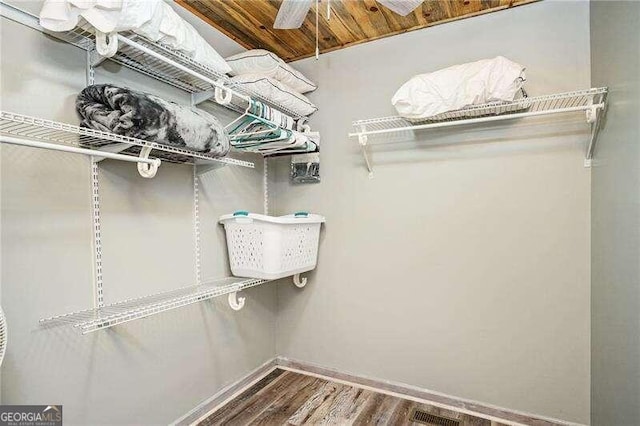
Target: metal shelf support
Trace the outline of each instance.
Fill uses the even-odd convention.
[[[234,311],[238,311],[242,309],[244,307],[246,299],[245,297],[238,297],[238,292],[233,292],[228,295],[228,302],[230,306]]]
[[[371,180],[374,176],[373,167],[367,147],[368,137],[366,133],[366,126],[362,124],[361,129],[361,133],[358,134],[358,139],[362,152],[363,156],[368,172],[368,176]]]
[[[293,282],[296,287],[301,288],[305,287],[307,283],[308,279],[305,277],[301,277],[301,274],[295,274],[293,277]]]

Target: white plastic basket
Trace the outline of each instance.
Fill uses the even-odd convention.
[[[220,221],[225,227],[231,271],[234,276],[267,279],[276,279],[312,270],[316,266],[321,223],[325,221],[324,217],[318,215],[303,213],[275,217],[245,212],[235,212],[237,213],[221,216]]]

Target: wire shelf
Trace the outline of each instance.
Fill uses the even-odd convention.
[[[241,94],[264,103],[296,119],[300,118],[299,114],[282,105],[269,100],[257,92],[248,90],[231,81],[227,75],[212,69],[171,48],[160,43],[154,42],[132,32],[122,32],[119,36],[138,44],[193,71],[200,76],[185,72],[166,62],[138,49],[132,45],[124,43],[119,43],[118,50],[114,56],[108,59],[185,91],[193,94],[211,90],[212,86],[206,79],[217,81]],[[49,35],[89,51],[93,51],[95,46],[93,28],[85,22],[68,32],[59,32],[44,31]],[[238,112],[243,112],[246,108],[247,104],[240,99],[234,99],[227,107]],[[94,62],[98,62],[101,58],[96,54]]]
[[[398,131],[425,129],[432,127],[442,127],[442,123],[461,124],[468,124],[470,119],[476,119],[472,123],[479,123],[483,121],[492,121],[493,117],[500,116],[504,119],[508,119],[512,115],[516,118],[523,114],[530,116],[563,112],[584,111],[595,105],[602,104],[607,93],[607,88],[594,88],[585,90],[534,97],[522,98],[511,102],[482,104],[454,111],[447,112],[422,120],[409,120],[398,116],[394,116],[363,120],[357,120],[352,123],[355,131],[350,136],[383,134]]]
[[[27,139],[43,141],[72,146],[76,146],[114,152],[115,147],[120,154],[137,157],[143,147],[152,147],[151,156],[170,162],[177,163],[213,162],[253,168],[255,163],[224,157],[218,157],[184,149],[146,141],[139,139],[49,120],[42,119],[4,111],[0,111],[0,133]]]
[[[102,307],[80,311],[58,316],[41,319],[40,324],[46,327],[69,325],[83,334],[89,333],[170,310],[233,293],[269,282],[270,280],[230,277],[222,279],[210,281],[203,284],[185,287],[144,297],[129,299]]]
[[[388,141],[415,137],[415,130],[419,130],[466,125],[520,118],[574,112],[586,112],[586,120],[591,126],[591,135],[587,145],[585,156],[585,166],[590,167],[603,115],[606,108],[607,87],[602,87],[535,97],[525,97],[509,102],[484,104],[444,113],[422,120],[408,120],[402,117],[395,116],[353,121],[354,132],[349,133],[349,137],[357,137],[360,145],[366,166],[369,172],[369,177],[373,177],[373,165],[367,146],[372,140],[384,138]]]

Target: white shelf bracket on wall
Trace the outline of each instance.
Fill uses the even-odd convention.
[[[89,66],[94,68],[98,66],[103,62],[108,59],[107,57],[99,54],[95,49],[88,50],[89,60],[88,64]]]
[[[231,308],[235,311],[239,311],[244,307],[246,302],[246,297],[238,295],[239,290],[228,294],[228,302]],[[304,288],[309,280],[305,277],[301,277],[301,274],[294,274],[292,278],[294,285],[298,288]]]
[[[593,157],[598,135],[604,115],[606,105],[605,101],[606,93],[602,99],[601,103],[592,105],[590,109],[586,110],[586,120],[591,126],[591,135],[586,149],[584,165],[586,167],[591,167],[592,165]]]
[[[196,92],[191,94],[191,103],[194,107],[214,97],[215,91],[212,89],[209,90],[202,91],[200,92]]]
[[[364,134],[366,131],[366,125],[361,125],[359,130],[363,133],[358,134],[358,141],[361,148],[362,152],[368,172],[368,175],[370,179],[374,176],[372,164],[370,158],[367,147],[368,138],[366,134]]]

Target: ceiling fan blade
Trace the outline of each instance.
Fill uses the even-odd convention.
[[[281,4],[276,17],[274,25],[274,29],[295,29],[300,27],[304,21],[308,12],[309,11],[314,0],[284,0]]]
[[[423,0],[377,0],[377,2],[383,5],[394,12],[402,16],[406,16],[414,10],[423,3]]]

